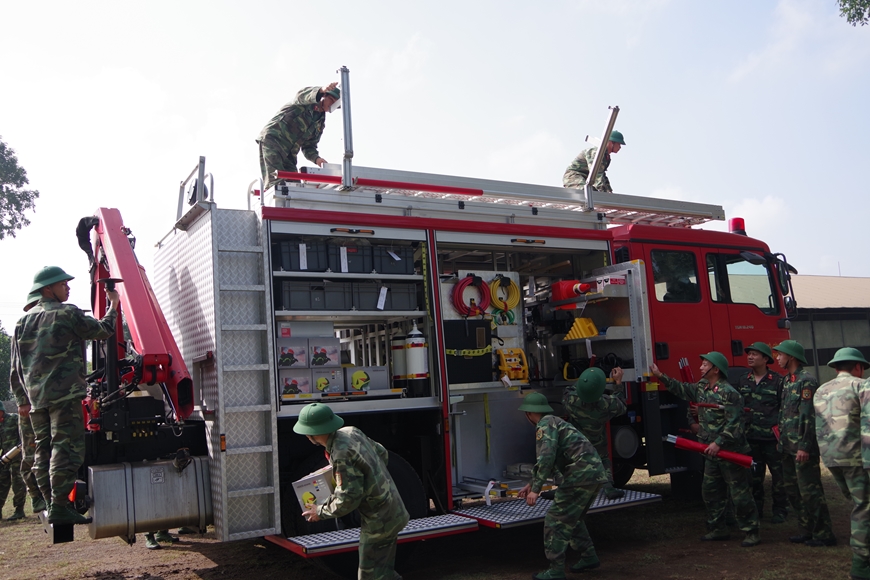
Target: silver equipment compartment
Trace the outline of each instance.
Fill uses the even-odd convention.
[[[89,467],[89,486],[90,514],[93,520],[89,527],[89,534],[92,539],[120,536],[130,541],[139,533],[187,526],[202,529],[213,522],[210,476],[206,457],[193,457],[191,462],[180,474],[170,460],[123,463]]]

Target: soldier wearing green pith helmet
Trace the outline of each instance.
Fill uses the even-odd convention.
[[[838,372],[837,377],[818,388],[813,397],[815,416],[816,434],[822,460],[831,472],[844,496],[852,502],[850,544],[853,552],[851,575],[853,579],[870,579],[870,478],[867,471],[870,467],[870,447],[862,443],[862,439],[870,442],[870,382],[861,379],[870,364],[856,348],[841,348],[827,365]]]
[[[370,439],[360,430],[354,427],[343,427],[344,421],[333,413],[329,406],[321,403],[313,403],[303,407],[293,428],[296,433],[307,436],[310,442],[325,448],[328,460],[332,466],[336,485],[334,492],[322,503],[309,508],[301,514],[309,521],[341,517],[358,509],[361,518],[358,580],[402,580],[394,570],[397,536],[409,521],[409,515],[387,467],[388,452],[382,445]]]
[[[607,483],[607,477],[597,452],[587,438],[571,424],[558,417],[550,415],[553,411],[544,394],[532,392],[527,395],[519,408],[536,428],[535,436],[537,461],[534,467],[532,481],[520,490],[519,497],[524,498],[529,506],[534,506],[545,483],[560,473],[562,479],[544,519],[544,540],[545,554],[550,563],[549,569],[532,576],[537,580],[565,579],[565,555],[569,546],[581,553],[581,559],[569,569],[575,572],[598,568],[600,563],[584,521],[585,515],[597,495],[601,485]]]
[[[742,396],[727,382],[728,361],[722,353],[714,351],[700,357],[702,361],[700,368],[702,379],[697,383],[685,383],[677,381],[662,373],[655,364],[650,367],[651,372],[663,382],[666,388],[677,396],[688,401],[711,406],[699,406],[698,411],[700,430],[698,434],[699,441],[708,445],[704,452],[706,456],[702,486],[702,496],[707,509],[707,521],[708,533],[701,537],[701,541],[717,541],[731,539],[726,524],[726,510],[729,494],[734,507],[734,513],[741,531],[747,533],[740,547],[752,547],[760,544],[759,521],[756,505],[751,494],[748,470],[735,464],[720,460],[717,456],[720,449],[745,454],[751,450],[745,439]]]
[[[73,305],[63,304],[69,297],[69,281],[74,278],[58,267],[44,267],[35,275],[31,292],[39,292],[42,298],[16,324],[11,364],[12,384],[21,418],[30,417],[36,444],[33,471],[43,497],[52,500],[48,510],[48,521],[53,524],[87,524],[91,520],[77,513],[70,504],[68,496],[74,484],[77,472],[84,459],[85,444],[81,402],[86,393],[85,369],[81,341],[106,339],[114,335],[119,297],[116,291],[106,292],[111,305],[104,319],[97,321]]]
[[[566,388],[563,398],[563,405],[567,411],[569,421],[588,438],[598,453],[607,474],[608,482],[604,487],[604,493],[608,499],[618,499],[624,496],[624,491],[614,488],[611,462],[606,429],[609,420],[626,412],[625,394],[622,368],[616,367],[610,372],[616,386],[614,394],[605,393],[606,379],[604,372],[595,366],[584,371],[573,386]]]
[[[273,176],[274,171],[297,172],[297,157],[300,149],[308,160],[320,166],[327,162],[319,154],[317,146],[324,130],[326,113],[333,111],[340,97],[340,91],[337,87],[337,83],[333,82],[324,87],[308,87],[299,91],[294,100],[284,105],[262,130],[256,141],[260,148],[260,163],[266,191],[273,186],[284,182]]]
[[[803,346],[795,340],[785,340],[773,348],[778,363],[787,373],[782,380],[782,396],[778,426],[780,434],[779,446],[782,456],[785,488],[790,502],[797,516],[799,533],[788,538],[792,543],[802,543],[812,547],[833,546],[836,542],[821,480],[819,448],[816,437],[815,411],[813,405],[813,398],[818,386],[817,380],[804,367],[807,362]]]
[[[567,168],[563,176],[563,186],[567,188],[583,188],[589,179],[589,173],[592,167],[598,147],[592,147],[582,151]],[[613,130],[605,147],[604,159],[591,186],[598,191],[609,192],[613,191],[606,173],[611,161],[611,155],[617,153],[626,143],[621,132]]]

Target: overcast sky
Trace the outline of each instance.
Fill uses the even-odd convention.
[[[259,172],[255,137],[271,116],[301,88],[338,80],[337,68],[349,66],[353,96],[355,163],[367,166],[556,185],[588,134],[601,135],[611,104],[622,108],[617,124],[628,144],[614,157],[608,174],[616,192],[720,204],[729,217],[744,216],[749,234],[767,241],[773,251],[784,252],[802,274],[870,276],[867,235],[870,134],[870,26],[854,28],[838,15],[836,0],[636,0],[387,2],[382,0],[317,2],[215,1],[88,2],[0,2],[0,135],[14,150],[40,196],[29,228],[0,242],[4,279],[0,289],[0,321],[11,334],[36,270],[45,265],[59,265],[75,276],[70,302],[88,309],[87,262],[73,235],[77,221],[102,206],[118,208],[138,239],[137,255],[147,270],[152,266],[154,245],[174,224],[179,184],[203,154],[215,179],[215,201],[222,207],[245,207],[245,187]],[[319,152],[330,162],[341,162],[341,118],[329,116]]]

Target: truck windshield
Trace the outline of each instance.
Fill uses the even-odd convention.
[[[774,289],[773,279],[767,264],[752,264],[738,254],[718,254],[708,253],[706,259],[712,301],[719,302],[741,304],[753,304],[766,314],[778,314],[779,308]]]

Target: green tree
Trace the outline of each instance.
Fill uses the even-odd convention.
[[[870,0],[838,0],[841,16],[845,17],[849,23],[856,27],[859,23],[862,27],[870,22]]]
[[[7,235],[15,237],[16,231],[30,224],[24,213],[35,208],[35,199],[39,197],[39,190],[22,189],[29,183],[26,172],[19,164],[14,151],[0,138],[0,241]]]
[[[9,380],[11,364],[11,342],[12,338],[6,332],[0,321],[0,401],[9,400],[12,396]]]

